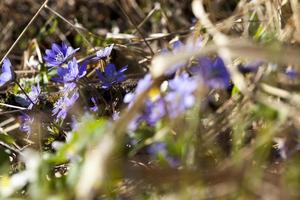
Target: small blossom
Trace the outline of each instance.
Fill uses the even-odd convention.
[[[41,92],[40,86],[38,83],[37,86],[32,85],[31,90],[27,95],[27,97],[25,94],[21,94],[16,97],[16,101],[23,106],[25,106],[29,108],[27,109],[32,109],[33,105],[38,103],[39,98],[38,98]],[[27,98],[29,97],[30,99]]]
[[[151,85],[152,81],[151,75],[149,74],[147,74],[143,79],[139,80],[139,81],[136,88],[134,92],[127,93],[124,98],[124,103],[129,103],[133,102],[135,98]]]
[[[171,117],[175,117],[189,108],[195,103],[195,98],[193,94],[197,87],[197,83],[195,79],[188,77],[188,74],[185,73],[181,75],[176,77],[172,80],[169,83],[169,85],[170,91],[166,94],[165,99],[167,103],[168,113],[169,113]]]
[[[167,147],[165,142],[156,142],[158,143],[154,143],[150,145],[148,149],[148,153],[153,156],[158,155],[156,154],[160,154],[164,156],[167,156],[168,152],[167,151]]]
[[[285,71],[285,73],[288,77],[293,78],[297,78],[299,74],[296,70],[290,67],[288,67]]]
[[[195,66],[191,67],[191,72],[194,74],[199,74],[203,80],[209,87],[214,88],[219,88],[223,89],[229,87],[230,85],[230,75],[223,61],[220,57],[218,57],[213,60],[207,57],[203,57],[199,59],[199,62],[197,66]]]
[[[112,44],[108,47],[106,47],[102,50],[97,51],[96,54],[96,58],[100,59],[110,56],[111,53],[114,46],[114,44]]]
[[[2,72],[0,76],[0,87],[4,86],[5,85],[14,79],[14,74],[10,60],[7,58],[5,58],[3,62],[2,68]]]
[[[22,113],[19,117],[20,122],[20,126],[19,128],[22,132],[29,133],[31,132],[31,128],[33,121],[33,120],[30,116],[25,113]]]
[[[52,79],[55,81],[61,82],[68,83],[75,81],[85,76],[86,72],[86,65],[83,65],[79,67],[76,59],[74,57],[68,64],[67,68],[63,68],[63,67],[58,68],[57,72],[59,76]]]
[[[264,63],[260,61],[254,61],[246,64],[242,64],[238,65],[238,68],[240,72],[245,74],[248,73],[255,72],[259,69],[258,68]]]
[[[98,111],[98,107],[96,101],[94,97],[92,97],[91,100],[93,104],[92,108],[91,106],[90,109],[92,112],[97,112]]]
[[[60,45],[53,43],[51,49],[47,49],[45,52],[46,56],[45,54],[44,58],[46,62],[49,67],[55,67],[59,66],[69,60],[79,49],[80,48],[75,49],[75,50],[71,47],[64,43],[63,43]]]
[[[118,71],[116,69],[115,65],[111,63],[110,63],[106,65],[105,70],[104,72],[100,72],[98,69],[96,72],[98,76],[98,77],[102,83],[102,88],[107,89],[108,89],[114,84],[124,82],[122,81],[126,80],[126,75],[125,77],[124,73],[127,69],[127,66],[126,66],[122,68]]]
[[[153,102],[151,100],[147,100],[145,104],[145,111],[143,117],[142,117],[145,122],[150,126],[154,126],[166,113],[165,109],[165,105],[163,99],[159,97],[160,98]]]
[[[54,110],[53,108],[52,114],[53,116],[56,115],[56,120],[58,121],[60,119],[65,119],[67,115],[68,110],[70,109],[79,97],[79,93],[75,92],[70,99],[68,96],[64,96],[59,99],[54,105]]]

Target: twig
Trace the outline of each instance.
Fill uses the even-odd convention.
[[[77,31],[78,33],[89,46],[94,49],[93,45],[88,41],[88,40],[77,27],[77,26],[72,23],[56,11],[47,5],[45,5],[46,10],[47,9],[55,15],[71,26],[71,27],[75,29],[76,33]]]
[[[124,15],[128,18],[130,22],[135,28],[139,33],[143,39],[143,40],[149,49],[153,57],[154,53],[154,52],[149,44],[146,40],[144,35],[140,29],[134,22],[132,19],[123,8],[117,0],[116,3],[119,8],[120,8]]]
[[[25,91],[22,87],[18,82],[19,81],[14,81],[25,95],[34,106],[35,104]]]
[[[27,108],[17,106],[3,103],[0,103],[0,106],[3,106],[11,108],[15,108],[21,110],[26,110]]]
[[[38,15],[46,5],[48,2],[48,0],[45,0],[41,7],[39,9],[35,14],[28,24],[26,26],[18,37],[10,48],[3,57],[1,61],[0,60],[0,65],[2,64],[4,60],[13,49],[18,42],[27,30],[29,27],[31,25]]]

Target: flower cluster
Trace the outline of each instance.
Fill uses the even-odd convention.
[[[51,79],[54,81],[59,82],[65,84],[61,91],[62,95],[59,99],[54,105],[54,108],[52,114],[56,116],[56,120],[62,119],[63,121],[67,115],[68,110],[70,109],[79,97],[77,86],[78,82],[87,74],[87,67],[90,63],[99,61],[101,59],[109,57],[113,49],[114,44],[110,46],[96,52],[96,55],[90,56],[80,62],[79,63],[75,57],[75,54],[80,48],[74,49],[64,43],[60,45],[54,43],[51,49],[47,49],[44,58],[48,67],[56,68],[58,76]],[[110,88],[115,84],[119,83],[127,79],[124,73],[127,69],[127,66],[124,67],[117,71],[115,65],[111,63],[108,63],[105,68],[103,72],[96,70],[97,75],[101,83],[101,87],[106,90]],[[91,109],[91,111],[96,112],[98,109],[95,96],[90,99],[94,105]]]
[[[193,78],[189,77],[188,73],[184,73],[179,76],[177,76],[173,79],[169,81],[169,85],[168,89],[164,95],[160,95],[165,91],[162,91],[158,88],[155,87],[151,88],[146,99],[145,98],[144,107],[142,113],[138,114],[135,118],[131,123],[129,127],[130,130],[137,128],[138,124],[144,121],[150,126],[154,126],[158,121],[168,114],[169,114],[169,117],[174,118],[178,116],[191,107],[195,102],[194,93],[197,87],[197,80]],[[151,86],[152,80],[150,75],[146,75],[144,78],[139,81],[137,86],[135,92],[129,93],[125,95],[124,100],[125,103],[129,103],[129,107],[133,104],[137,96],[141,94],[146,89]]]

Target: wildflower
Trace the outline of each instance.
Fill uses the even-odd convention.
[[[79,97],[79,93],[75,92],[70,98],[67,96],[63,96],[54,104],[54,108],[52,112],[52,116],[56,115],[56,119],[58,122],[58,119],[65,119],[68,111],[73,105]]]
[[[293,78],[297,78],[299,74],[298,73],[296,70],[290,67],[288,67],[285,71],[285,73],[288,77]]]
[[[12,70],[12,66],[10,60],[7,58],[5,58],[3,62],[2,68],[2,72],[0,76],[0,87],[1,87],[5,85],[11,81],[14,77],[14,72]]]
[[[107,89],[109,89],[112,85],[116,83],[120,83],[126,80],[126,75],[125,77],[124,73],[127,69],[127,66],[126,66],[122,68],[118,71],[116,69],[115,65],[111,63],[110,63],[106,65],[104,73],[97,70],[96,72],[98,76],[98,77],[102,83],[102,88]]]
[[[152,144],[148,147],[148,153],[152,156],[162,156],[167,162],[171,167],[175,168],[179,166],[180,164],[180,160],[170,155],[167,148],[167,144],[164,142],[157,142]]]
[[[147,100],[146,99],[145,107],[145,111],[143,117],[142,117],[145,122],[150,126],[154,126],[165,114],[166,113],[165,109],[165,105],[162,98],[158,97],[160,98],[155,101]]]
[[[115,121],[119,119],[120,117],[120,112],[114,111],[112,115],[112,120]]]
[[[218,57],[213,60],[207,57],[203,57],[199,59],[199,62],[197,66],[191,67],[191,72],[194,74],[199,74],[203,80],[209,87],[214,88],[219,88],[223,89],[229,87],[230,83],[230,75],[223,61],[220,57]]]
[[[160,98],[159,90],[155,88],[154,88],[152,89],[151,89],[148,95],[150,95],[146,99],[144,103],[145,106],[143,112],[138,114],[130,124],[129,129],[132,130],[136,129],[139,123],[143,121],[145,121],[148,125],[153,126],[165,115],[165,106],[163,101],[161,97]],[[152,82],[152,79],[150,74],[149,74],[139,81],[136,88],[134,92],[128,93],[125,95],[124,99],[124,103],[129,103],[129,107],[133,104],[137,96],[139,95],[149,87]]]
[[[197,87],[197,83],[195,79],[188,77],[188,74],[185,73],[181,75],[176,77],[172,80],[169,83],[169,87],[170,91],[166,94],[165,99],[167,103],[168,113],[169,113],[171,117],[175,117],[189,108],[195,103],[195,98],[193,94]]]
[[[29,108],[27,109],[32,109],[33,105],[38,103],[39,98],[38,98],[41,92],[41,90],[39,84],[37,84],[37,86],[32,85],[31,90],[26,96],[25,94],[21,94],[16,97],[16,101],[23,106],[25,106]]]
[[[170,52],[168,49],[162,49],[161,54],[163,55],[167,53],[171,53],[171,54],[175,55],[181,52],[193,52],[199,48],[201,47],[202,42],[201,38],[195,38],[197,39],[191,38],[189,38],[186,43],[187,44],[183,44],[180,40],[178,40],[172,43],[172,48]],[[186,61],[181,61],[171,66],[167,69],[166,70],[164,74],[166,75],[170,75],[174,73],[177,70],[183,67],[186,63]]]
[[[238,65],[238,68],[241,73],[246,73],[244,74],[248,73],[255,72],[259,69],[258,68],[264,63],[260,61],[254,61],[246,64],[242,64]]]
[[[134,99],[148,87],[149,87],[152,82],[152,79],[150,74],[147,74],[143,79],[139,80],[139,81],[136,88],[134,92],[127,93],[124,98],[124,103],[128,103],[133,102]]]
[[[110,56],[111,53],[114,46],[114,44],[111,44],[109,47],[105,47],[104,50],[100,50],[96,52],[96,58],[100,58],[98,59],[104,58]]]
[[[168,152],[167,151],[167,147],[165,142],[156,142],[158,143],[154,143],[149,146],[148,151],[149,154],[152,155],[161,154],[159,155],[167,156]]]
[[[67,68],[63,68],[63,67],[58,68],[57,72],[59,76],[52,79],[55,81],[61,82],[68,83],[75,81],[83,77],[86,73],[86,65],[83,65],[79,67],[76,59],[74,57],[68,64]]]
[[[20,117],[19,115],[19,119],[21,123],[19,128],[22,132],[29,133],[31,132],[31,126],[33,122],[33,120],[30,116],[25,113],[22,113]]]
[[[64,86],[62,90],[61,91],[62,94],[64,95],[68,94],[73,91],[76,87],[76,83],[70,82],[72,83],[64,83]]]
[[[96,101],[94,97],[92,97],[91,100],[94,105],[92,105],[94,106],[89,109],[93,112],[97,112],[98,111],[98,107]]]
[[[53,43],[51,49],[47,49],[45,52],[46,56],[45,54],[44,58],[46,62],[49,67],[55,67],[59,66],[69,60],[79,49],[80,48],[75,49],[75,50],[71,47],[64,43],[61,44],[61,46],[55,43]]]

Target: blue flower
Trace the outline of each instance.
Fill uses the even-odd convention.
[[[256,72],[258,69],[263,63],[262,61],[254,61],[246,64],[242,64],[238,65],[238,68],[240,72],[245,74],[247,73]]]
[[[185,73],[181,75],[176,77],[172,80],[169,83],[169,87],[170,91],[166,94],[165,99],[167,103],[168,113],[171,117],[175,117],[182,113],[189,108],[195,103],[195,98],[193,94],[197,87],[197,81],[194,79],[189,77],[188,74]]]
[[[5,58],[3,62],[2,68],[2,72],[0,76],[0,87],[4,86],[5,85],[11,81],[14,77],[14,72],[13,72],[11,63],[9,59],[7,58]]]
[[[154,88],[149,91],[148,97],[145,100],[144,104],[144,108],[143,112],[136,115],[134,119],[135,120],[132,120],[129,126],[129,130],[133,130],[136,129],[141,122],[144,121],[150,126],[154,126],[158,120],[159,121],[165,114],[165,105],[163,100],[160,95],[159,90],[160,89]],[[146,89],[151,85],[152,81],[151,75],[147,74],[144,78],[139,81],[136,88],[134,92],[127,93],[124,98],[124,103],[129,103],[129,107],[133,105],[137,96],[141,94]]]
[[[53,43],[51,49],[47,49],[45,52],[46,56],[45,54],[44,59],[49,67],[55,67],[59,66],[69,60],[79,49],[80,48],[75,49],[75,50],[71,47],[64,43],[61,44],[61,46],[55,43]]]
[[[90,109],[92,112],[97,112],[98,110],[98,108],[96,100],[93,96],[91,99],[91,100],[93,104],[92,108],[91,106]]]
[[[67,96],[62,96],[54,105],[54,109],[52,111],[52,116],[56,115],[56,121],[58,121],[60,119],[65,119],[69,110],[73,105],[79,97],[79,93],[75,92],[70,98]]]
[[[31,90],[28,94],[27,93],[28,97],[24,94],[21,94],[16,97],[16,101],[23,106],[25,106],[29,108],[27,109],[32,109],[33,105],[38,103],[39,98],[38,98],[41,92],[41,90],[39,84],[36,85],[38,86],[34,86],[34,84],[31,88]],[[27,98],[29,97],[30,99]]]
[[[293,79],[298,77],[299,73],[294,69],[289,67],[285,70],[285,74],[289,77]]]
[[[25,113],[21,113],[21,115],[19,117],[20,122],[20,126],[19,128],[22,132],[29,133],[31,132],[31,126],[33,122],[33,118],[32,118],[28,115]]]
[[[133,100],[148,87],[149,87],[152,82],[152,79],[150,74],[147,74],[143,79],[139,80],[139,81],[134,92],[127,93],[124,98],[123,102],[126,103],[133,103]]]
[[[199,74],[203,80],[205,84],[212,88],[219,88],[224,89],[229,87],[230,85],[230,75],[223,61],[220,57],[218,57],[213,60],[207,57],[203,57],[199,59],[199,62],[197,66],[195,66],[191,67],[190,71],[194,74]]]
[[[99,71],[98,69],[96,72],[98,77],[102,83],[102,88],[107,89],[108,89],[114,84],[124,82],[122,81],[126,80],[126,75],[125,77],[124,73],[127,69],[127,66],[126,66],[122,68],[118,71],[116,69],[115,65],[111,63],[108,63],[105,68],[104,73]]]
[[[164,102],[160,95],[156,101],[146,100],[145,105],[145,109],[142,118],[149,126],[155,126],[156,123],[165,116],[166,113],[165,108],[166,107]]]
[[[59,67],[57,70],[57,74],[58,72],[59,77],[54,77],[52,80],[60,82],[69,83],[77,80],[83,77],[86,73],[86,65],[83,65],[79,67],[77,62],[76,58],[73,58],[68,64],[67,68]]]
[[[96,58],[100,59],[110,56],[111,53],[114,46],[114,44],[112,44],[108,47],[106,47],[102,50],[97,51],[96,54]]]

